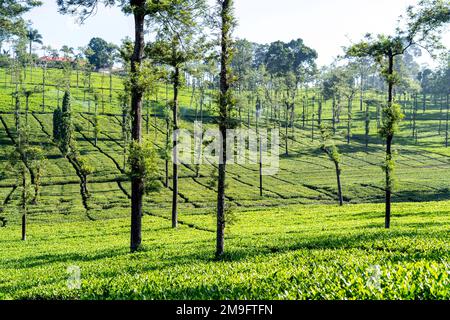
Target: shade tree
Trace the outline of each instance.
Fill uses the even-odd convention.
[[[188,63],[194,61],[200,61],[207,48],[205,45],[206,39],[202,32],[203,28],[204,18],[202,15],[205,10],[205,1],[201,0],[184,0],[183,6],[190,9],[185,11],[181,19],[175,19],[162,24],[156,35],[156,41],[149,43],[145,50],[146,55],[152,60],[160,64],[169,66],[171,69],[171,80],[173,88],[173,98],[171,102],[172,114],[172,131],[175,133],[179,128],[179,92],[182,86],[183,72],[188,67]],[[174,134],[173,141],[172,195],[172,228],[178,227],[178,167],[179,165],[177,157],[177,139]],[[150,79],[147,75],[146,79]]]
[[[392,146],[393,139],[395,134],[398,129],[399,122],[403,117],[399,105],[394,103],[394,86],[398,84],[399,80],[398,74],[394,71],[394,63],[396,58],[402,55],[413,46],[419,46],[431,52],[442,47],[440,40],[440,32],[445,25],[450,21],[450,5],[447,1],[439,0],[420,0],[416,8],[411,6],[407,9],[407,17],[404,26],[399,26],[393,35],[385,35],[381,34],[374,37],[370,34],[366,35],[365,39],[347,49],[347,55],[355,57],[373,57],[382,69],[381,72],[388,85],[388,94],[387,103],[383,110],[383,124],[380,130],[381,136],[386,139],[386,155],[385,164],[383,167],[386,175],[385,192],[386,202],[385,227],[390,229],[391,213],[391,199],[394,180],[394,171],[395,163],[393,155]]]

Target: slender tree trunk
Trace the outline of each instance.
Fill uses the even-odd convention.
[[[20,100],[19,96],[18,89],[16,89],[15,104],[15,110],[14,112],[15,116],[16,134],[18,138],[18,141],[20,147],[20,131],[21,127],[20,108],[21,108],[20,104]]]
[[[361,76],[360,89],[360,111],[363,111],[363,107],[364,93],[364,78],[365,77]]]
[[[102,104],[102,114],[106,113],[105,112],[105,108],[104,93],[104,79],[105,75],[103,71],[101,79],[101,88]]]
[[[354,97],[350,97],[348,100],[348,115],[347,132],[347,144],[350,144],[351,137],[351,133],[352,117],[352,98]]]
[[[445,146],[448,147],[449,145],[449,115],[450,111],[449,98],[449,94],[447,94],[446,99],[447,106],[446,121],[446,131]]]
[[[34,188],[34,193],[32,203],[35,205],[39,204],[38,203],[40,187],[40,181],[37,179],[40,179],[36,177],[35,179]]]
[[[98,106],[96,101],[95,105],[94,122],[94,139],[95,137],[94,145],[97,146],[98,140]]]
[[[377,105],[377,129],[379,129],[381,127],[381,123],[382,119],[381,120],[382,106],[382,101],[381,99]]]
[[[288,146],[288,113],[288,102],[286,102],[285,122],[285,155],[287,156],[289,155]]]
[[[42,112],[46,111],[45,110],[45,98],[46,82],[46,65],[43,69],[43,73],[42,80],[43,84],[42,97]]]
[[[29,48],[30,64],[30,85],[32,81],[32,41],[30,41],[29,44]]]
[[[27,196],[26,179],[26,175],[25,168],[22,168],[22,189],[23,187],[22,194],[22,208],[23,212],[22,213],[22,241],[25,241],[27,237]]]
[[[127,135],[127,116],[125,106],[123,106],[122,115],[122,137],[124,146],[123,151],[123,169],[124,173],[126,169],[126,162],[127,146],[128,142]]]
[[[109,81],[109,103],[112,104],[112,67],[110,68]]]
[[[324,101],[323,98],[320,98],[319,102],[318,111],[318,126],[320,127],[322,123],[322,110]]]
[[[370,105],[366,104],[365,125],[365,145],[366,149],[368,149],[369,143],[370,125],[370,117],[369,106]]]
[[[386,207],[385,222],[385,226],[388,230],[390,228],[391,212],[391,197],[392,193],[391,184],[392,184],[391,179],[391,174],[388,162],[387,164],[386,169]],[[386,140],[386,159],[390,161],[392,158],[392,139],[393,139],[392,135],[388,135],[387,139]]]
[[[439,121],[439,125],[438,134],[441,135],[442,127],[442,116],[443,110],[444,100],[442,95],[440,95],[440,104]],[[436,97],[435,100],[436,102]]]
[[[194,78],[192,85],[191,97],[190,100],[189,109],[192,109],[192,106],[194,101],[196,88],[196,82]]]
[[[262,143],[261,136],[259,130],[259,118],[257,114],[256,119],[256,132],[258,141],[259,149],[259,188],[261,198],[263,195],[263,184],[262,167],[263,169],[262,162]]]
[[[26,102],[25,109],[25,125],[28,126],[28,121],[29,105],[29,96],[27,93],[25,97]]]
[[[136,79],[141,67],[140,65],[143,59],[144,44],[144,25],[146,0],[134,0],[136,6],[134,9],[135,33],[134,51],[131,60],[131,75],[132,79],[131,92],[132,134],[132,139],[140,145],[142,142],[142,108],[143,90],[136,81]],[[130,248],[131,252],[135,252],[140,248],[142,240],[141,230],[142,228],[142,204],[144,189],[144,181],[138,167],[134,166],[131,169],[132,173],[131,186],[132,191],[131,200],[131,235]]]
[[[340,176],[341,174],[341,170],[337,161],[334,161],[336,173],[337,183],[338,191],[338,195],[339,205],[342,206],[343,206],[343,197],[342,193],[341,180]]]
[[[423,93],[423,113],[425,113],[426,109],[426,93]]]
[[[385,224],[385,228],[388,229],[390,228],[391,214],[391,207],[392,185],[392,181],[391,162],[393,158],[392,155],[392,147],[393,133],[388,132],[386,138],[386,191],[385,189],[386,197],[386,201]],[[389,79],[388,84],[388,108],[393,108],[393,81]],[[389,57],[389,65],[388,74],[392,77],[393,73],[394,59],[391,54]]]
[[[165,187],[168,188],[169,184],[169,161],[166,154],[165,161]],[[169,136],[170,130],[170,124],[168,116],[166,118],[166,150],[169,145],[169,140],[170,140]]]
[[[312,101],[312,105],[311,122],[311,140],[313,143],[314,139],[314,132],[315,112],[315,96],[313,96]]]
[[[416,136],[416,121],[417,117],[418,105],[417,94],[415,94],[414,98],[413,107],[412,124],[412,134],[414,140]]]
[[[167,151],[170,141],[170,123],[169,114],[168,89],[168,82],[166,79],[165,84],[165,94],[166,108],[166,112],[167,112],[165,117],[166,125],[166,139],[165,146]],[[169,161],[168,156],[166,153],[165,160],[165,187],[168,188],[169,186]]]
[[[302,128],[305,129],[306,115],[306,103],[307,103],[305,99],[305,97],[303,97],[303,102],[302,119]]]
[[[150,108],[148,100],[147,101],[145,105],[146,107],[146,133],[147,135],[149,134],[149,130],[150,114]],[[155,129],[156,131],[156,128]]]
[[[177,228],[178,224],[178,177],[178,159],[177,148],[176,133],[178,129],[178,94],[180,82],[180,70],[177,65],[175,68],[173,91],[174,89],[173,114],[173,168],[173,177],[172,181],[173,185],[172,200],[172,228]]]
[[[333,132],[335,135],[336,131],[336,98],[333,94],[332,105],[332,126]]]
[[[88,92],[90,95],[91,89],[91,72],[89,72],[88,77]],[[91,110],[91,100],[89,96],[88,98],[88,111],[90,114]]]
[[[219,128],[222,138],[219,155],[221,159],[219,164],[218,183],[217,219],[216,257],[220,258],[224,253],[225,210],[225,187],[227,155],[227,144],[226,133],[228,126],[228,115],[230,87],[229,79],[230,75],[231,55],[230,49],[231,39],[232,10],[233,0],[223,0],[221,4],[221,61],[220,84],[219,111],[220,114],[219,119]]]

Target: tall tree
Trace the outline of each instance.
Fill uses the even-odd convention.
[[[296,39],[287,43],[280,41],[271,43],[267,51],[265,59],[265,65],[273,83],[276,78],[280,79],[283,89],[283,101],[286,113],[285,115],[290,127],[294,130],[295,112],[295,108],[299,86],[307,81],[316,71],[316,66],[315,61],[318,56],[315,50],[305,45],[302,39]],[[306,120],[306,113],[305,109],[302,116],[304,124]],[[287,136],[286,134],[285,138],[287,143]],[[286,154],[288,153],[286,149]]]
[[[59,136],[60,138],[59,143],[61,150],[64,155],[68,155],[71,150],[71,145],[73,133],[73,129],[71,111],[71,101],[70,92],[66,91],[64,95],[63,100],[61,111],[61,115],[59,131]]]
[[[92,65],[98,70],[102,68],[111,68],[114,62],[112,58],[117,48],[115,45],[107,42],[103,38],[93,37],[90,41],[87,47],[89,50],[85,51],[87,52],[86,57],[91,65]]]
[[[96,0],[57,0],[60,13],[80,15],[82,22],[92,15],[96,10],[98,5],[101,3],[107,6],[119,6],[125,14],[131,14],[134,19],[134,32],[135,30],[133,51],[130,60],[130,81],[131,103],[132,133],[132,141],[139,146],[142,142],[142,106],[145,89],[140,82],[141,65],[144,59],[145,39],[145,22],[158,22],[163,23],[174,17],[182,17],[187,8],[181,4],[179,0]],[[130,249],[133,253],[140,248],[142,240],[142,205],[145,188],[145,183],[143,175],[139,170],[143,167],[136,163],[131,168],[131,225]],[[148,24],[154,27],[154,23]]]
[[[352,135],[353,105],[353,101],[356,93],[358,89],[356,86],[357,70],[357,65],[354,63],[349,63],[349,64],[341,68],[340,67],[341,77],[339,85],[341,88],[340,92],[341,92],[343,96],[347,99],[347,113],[348,117],[347,122],[347,144],[350,144],[350,142]]]
[[[416,7],[409,7],[407,10],[407,16],[406,27],[404,30],[399,27],[394,35],[389,36],[385,35],[378,35],[375,39],[368,33],[366,40],[352,46],[347,51],[347,55],[359,57],[374,57],[382,69],[382,73],[388,85],[388,95],[387,104],[383,110],[383,125],[379,133],[386,139],[386,156],[384,168],[386,176],[385,193],[386,200],[385,227],[390,229],[391,213],[391,200],[394,178],[394,169],[395,163],[392,150],[392,144],[395,132],[398,130],[398,123],[403,117],[399,105],[394,103],[394,87],[398,82],[398,77],[394,69],[395,58],[403,55],[407,50],[413,46],[418,46],[426,48],[430,52],[443,46],[440,43],[440,31],[450,20],[450,5],[448,1],[440,0],[421,0]]]
[[[182,70],[187,67],[187,63],[193,61],[200,60],[204,49],[205,40],[202,34],[199,22],[200,13],[205,11],[204,0],[184,0],[186,7],[190,9],[186,11],[182,20],[175,20],[171,23],[163,27],[158,34],[157,41],[148,45],[148,56],[157,62],[168,65],[172,68],[172,73],[171,77],[173,86],[172,115],[172,129],[174,134],[173,145],[173,165],[172,178],[173,186],[172,191],[173,195],[172,200],[172,227],[176,228],[178,224],[178,170],[179,162],[177,158],[177,139],[176,135],[179,128],[179,93],[182,83]]]
[[[218,0],[220,19],[220,45],[221,49],[220,54],[220,64],[221,68],[220,75],[219,114],[219,128],[221,135],[221,141],[219,151],[219,155],[220,161],[218,171],[218,190],[217,213],[217,226],[216,257],[219,258],[223,256],[224,252],[224,235],[226,219],[225,200],[225,185],[226,175],[227,153],[227,141],[226,137],[227,131],[231,126],[231,113],[234,105],[232,95],[230,88],[232,80],[232,74],[231,67],[233,52],[233,46],[232,33],[235,22],[233,7],[233,0]]]
[[[30,64],[30,81],[32,81],[32,71],[33,67],[32,60],[32,47],[33,43],[43,44],[42,43],[42,35],[35,29],[29,28],[27,31],[27,38],[29,42],[29,54],[31,63]]]
[[[326,153],[335,166],[336,178],[337,179],[338,197],[339,205],[343,207],[343,199],[341,181],[341,176],[342,170],[340,165],[341,163],[341,156],[339,153],[338,147],[335,145],[332,139],[333,137],[333,131],[329,128],[325,126],[320,126],[321,140],[321,150]]]

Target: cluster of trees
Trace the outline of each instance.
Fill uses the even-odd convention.
[[[83,102],[87,101],[90,106],[93,95],[93,89],[91,85],[91,72],[102,70],[109,70],[109,103],[112,103],[112,77],[113,67],[120,59],[118,47],[98,37],[92,38],[86,47],[75,48],[65,45],[58,50],[43,44],[43,38],[39,31],[33,28],[31,22],[24,20],[23,15],[36,7],[42,5],[42,1],[30,0],[10,1],[2,1],[0,12],[0,67],[7,68],[9,72],[5,72],[4,86],[6,87],[7,73],[12,77],[10,82],[24,88],[20,94],[28,99],[33,94],[42,93],[42,108],[44,112],[46,105],[46,91],[49,86],[47,68],[58,68],[63,70],[62,74],[55,80],[59,98],[59,91],[67,87],[70,83],[72,74],[76,71],[76,88],[83,87]],[[108,90],[105,78],[105,73],[102,74],[102,105],[105,105],[104,91]],[[41,59],[33,49],[35,44],[40,44],[46,59]],[[33,68],[42,67],[42,79],[33,79]],[[36,80],[41,80],[40,85],[35,85]],[[17,90],[12,94],[19,94]]]
[[[449,73],[448,58],[436,72],[424,70],[420,73],[413,56],[421,46],[432,53],[440,49],[439,32],[449,20],[450,12],[448,3],[441,0],[420,0],[417,6],[408,8],[405,24],[391,35],[369,35],[362,41],[347,48],[344,57],[329,67],[318,70],[316,64],[317,52],[298,39],[287,42],[278,41],[268,44],[256,44],[243,39],[234,41],[232,35],[234,25],[233,0],[217,0],[212,15],[205,0],[134,0],[126,1],[104,0],[58,0],[59,11],[63,14],[79,15],[83,19],[89,18],[100,3],[119,6],[125,14],[133,15],[135,30],[135,39],[125,39],[120,49],[96,37],[77,56],[70,47],[63,48],[64,57],[72,58],[75,54],[76,84],[70,83],[70,75],[74,67],[72,63],[64,65],[66,81],[60,84],[65,90],[78,84],[80,69],[85,94],[94,94],[94,130],[96,138],[100,132],[98,117],[99,96],[91,86],[91,71],[111,67],[119,57],[125,68],[124,91],[119,97],[122,114],[122,135],[124,147],[123,171],[129,172],[131,181],[131,231],[130,248],[132,252],[139,250],[142,240],[143,195],[159,185],[153,160],[157,155],[143,138],[143,119],[145,119],[148,133],[149,113],[144,116],[144,104],[150,96],[157,94],[158,82],[172,86],[173,95],[164,109],[166,121],[166,147],[160,154],[166,161],[165,187],[169,187],[168,178],[169,150],[173,149],[174,154],[172,186],[172,226],[176,229],[178,222],[178,170],[176,139],[170,140],[170,134],[179,128],[179,93],[182,86],[188,82],[192,89],[191,105],[197,98],[195,117],[203,120],[204,108],[209,100],[209,111],[216,116],[218,127],[224,137],[226,130],[243,124],[246,110],[249,128],[251,110],[264,115],[268,126],[284,127],[285,155],[289,155],[288,145],[299,122],[304,129],[310,115],[312,140],[318,127],[321,137],[321,148],[335,164],[340,204],[343,204],[341,181],[340,153],[333,141],[338,123],[342,120],[342,110],[346,107],[347,143],[351,142],[355,98],[359,97],[359,108],[362,112],[365,105],[366,147],[369,142],[371,100],[364,94],[369,88],[379,92],[386,101],[381,105],[377,104],[377,122],[380,135],[385,141],[386,155],[384,168],[386,175],[386,227],[390,228],[391,197],[394,181],[395,162],[393,148],[394,137],[403,118],[402,107],[395,98],[413,94],[422,93],[425,101],[427,94],[447,94],[447,118]],[[78,171],[87,194],[87,177],[91,171],[86,162],[78,155],[73,141],[70,113],[70,93],[66,91],[61,108],[58,106],[54,113],[54,140]],[[216,256],[223,256],[227,208],[225,200],[227,140],[222,139],[219,154],[223,160],[216,169],[217,185],[217,233]],[[324,119],[323,106],[328,101],[332,101],[332,119]],[[29,32],[27,39],[31,55],[31,45],[42,40],[35,32]],[[40,3],[29,0],[20,1],[23,13]],[[7,26],[24,23],[0,12]],[[152,41],[145,41],[146,34],[152,34]],[[448,120],[445,139],[448,146]],[[88,63],[78,64],[85,57]],[[45,74],[42,85],[45,92]],[[112,88],[110,75],[110,100]],[[208,97],[208,91],[215,92]]]
[[[28,88],[21,86],[18,81],[12,96],[14,100],[15,132],[15,136],[9,131],[10,138],[15,142],[15,149],[9,156],[10,170],[16,173],[17,181],[17,185],[21,193],[21,198],[20,205],[22,216],[22,240],[26,240],[27,230],[27,216],[28,204],[38,204],[41,183],[41,179],[45,170],[45,153],[43,149],[29,143],[28,134],[28,100],[33,91]],[[7,0],[2,2],[0,9],[0,52],[2,49],[2,44],[10,38],[16,38],[21,40],[18,46],[25,52],[27,41],[39,42],[40,38],[27,28],[27,24],[23,17],[24,14],[28,12],[33,8],[40,5],[42,2],[31,0],[23,0],[15,1]],[[27,74],[21,74],[20,65],[16,64],[11,67],[11,73],[15,78],[20,79]],[[26,97],[25,124],[22,120],[22,112],[21,99],[22,93]],[[9,52],[2,51],[2,56]],[[3,63],[3,59],[0,59],[0,63]],[[27,40],[29,35],[31,40]],[[15,51],[17,56],[19,51]]]
[[[232,54],[233,50],[231,33],[234,25],[233,0],[217,0],[215,19],[211,25],[207,12],[207,3],[201,0],[161,1],[132,0],[128,2],[122,1],[108,1],[108,5],[116,4],[122,8],[124,12],[133,16],[135,23],[135,40],[126,39],[122,47],[121,54],[128,69],[129,75],[125,86],[131,98],[129,110],[131,123],[131,141],[128,165],[131,178],[131,236],[130,247],[133,252],[140,248],[142,239],[141,228],[143,211],[142,200],[148,184],[148,163],[142,155],[152,153],[146,151],[142,137],[143,101],[155,79],[166,78],[173,85],[173,98],[168,105],[172,112],[172,130],[178,129],[179,105],[179,90],[183,80],[183,72],[190,67],[191,62],[200,60],[208,54],[218,58],[220,68],[218,105],[219,127],[222,132],[231,127],[230,121],[234,107],[234,103],[231,93],[231,86],[233,79],[231,71]],[[217,246],[216,254],[219,258],[224,252],[225,204],[225,184],[226,162],[218,167]],[[95,9],[99,1],[84,0],[66,1],[57,1],[61,13],[78,14],[85,19]],[[173,205],[172,209],[173,227],[177,227],[177,198],[178,194],[177,161],[173,163]],[[203,31],[207,28],[219,31],[219,43],[215,44],[205,38]],[[146,21],[156,36],[156,41],[145,43],[145,29]],[[220,153],[225,156],[227,146],[224,138]],[[121,99],[124,107],[128,109],[128,99]],[[128,117],[124,111],[124,132]],[[176,154],[176,142],[174,138],[173,145]],[[200,90],[204,90],[204,86],[200,85]]]
[[[382,75],[388,85],[387,92],[387,104],[383,106],[383,124],[380,129],[380,135],[386,140],[386,156],[384,168],[386,175],[385,189],[386,197],[386,207],[385,224],[386,228],[390,228],[391,212],[391,198],[395,178],[394,174],[395,162],[392,146],[395,133],[398,131],[399,123],[403,117],[400,104],[395,103],[394,90],[395,86],[400,82],[398,73],[395,70],[395,60],[403,55],[413,46],[419,46],[431,53],[438,49],[442,48],[439,38],[440,31],[450,20],[450,6],[448,2],[436,0],[432,1],[421,0],[417,7],[409,7],[407,11],[408,19],[404,28],[399,27],[393,35],[378,35],[374,38],[371,34],[366,35],[366,39],[354,45],[347,49],[347,55],[353,57],[368,57],[374,59],[378,65]]]

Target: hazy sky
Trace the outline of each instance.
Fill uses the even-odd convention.
[[[415,4],[419,0],[264,0],[235,0],[235,6],[239,25],[236,30],[235,37],[244,38],[254,42],[267,43],[278,40],[288,41],[292,39],[303,38],[307,45],[317,50],[319,54],[319,65],[330,63],[336,55],[342,53],[341,47],[349,44],[350,40],[357,41],[367,32],[376,33],[389,33],[395,28],[398,16],[404,13],[407,6]],[[43,35],[44,42],[58,48],[65,44],[74,47],[86,45],[92,37],[99,36],[110,42],[119,43],[124,37],[133,35],[133,24],[132,17],[124,15],[118,8],[102,8],[82,26],[77,25],[74,18],[69,16],[63,16],[57,13],[56,0],[44,0],[44,5],[34,10],[26,16]],[[444,43],[450,44],[450,32],[447,31],[444,37]],[[421,61],[428,61],[426,56]]]

